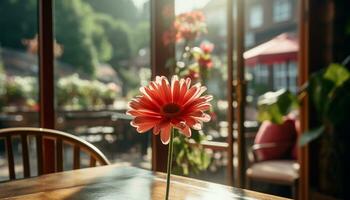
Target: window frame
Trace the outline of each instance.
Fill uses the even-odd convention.
[[[39,99],[40,105],[40,127],[54,129],[55,125],[54,92],[54,82],[53,29],[53,0],[38,0],[38,4],[39,28],[38,32],[39,42],[39,64],[40,82],[39,87],[40,95]],[[203,145],[207,148],[215,150],[224,151],[228,152],[228,160],[227,171],[227,184],[233,186],[234,181],[233,162],[233,122],[234,118],[233,105],[233,96],[234,90],[239,91],[243,91],[243,79],[238,81],[238,83],[234,88],[233,81],[233,69],[234,65],[233,60],[234,50],[233,25],[234,27],[233,12],[234,0],[227,0],[227,32],[228,44],[227,48],[228,66],[228,82],[227,86],[228,98],[228,113],[228,133],[227,142],[209,142]],[[163,20],[162,11],[165,6],[174,5],[174,0],[151,0],[151,46],[152,78],[156,75],[169,75],[169,71],[163,67],[169,57],[174,56],[174,49],[164,50],[161,40],[157,40],[167,28]],[[152,135],[152,169],[155,171],[165,171],[166,167],[166,161],[167,149],[160,141],[158,136]],[[45,157],[49,162],[44,162],[44,173],[49,173],[55,170],[54,161],[54,141],[48,140],[44,141]],[[240,66],[243,70],[244,59],[243,61],[244,41],[235,39],[239,42],[237,47],[242,49],[237,50],[237,58]],[[235,21],[237,26],[244,25],[244,12],[241,8],[238,17]],[[242,139],[243,122],[238,124],[238,137]],[[245,169],[242,168],[237,175],[241,181],[245,179],[242,173]],[[243,165],[244,157],[241,152],[239,159],[239,168]],[[244,7],[244,0],[238,0],[235,5]],[[237,38],[244,38],[243,28],[238,34]],[[238,70],[237,76],[242,76],[242,70]],[[242,116],[243,112],[238,110],[238,116]],[[243,142],[238,142],[238,147],[242,146]],[[238,186],[243,186],[243,183],[239,183]],[[238,148],[243,149],[244,147]]]
[[[292,5],[290,1],[288,0],[274,0],[273,5],[273,21],[276,23],[284,22],[289,20],[290,18],[291,20],[292,12]]]
[[[264,23],[264,9],[262,4],[256,3],[250,8],[249,13],[249,27],[252,29],[256,29],[262,27]]]

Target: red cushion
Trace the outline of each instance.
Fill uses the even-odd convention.
[[[255,153],[259,160],[268,160],[281,159],[286,158],[286,154],[290,158],[291,153],[290,151],[292,147],[290,144],[295,143],[295,139],[297,134],[295,124],[295,120],[287,118],[284,123],[280,125],[274,124],[268,121],[263,122],[259,129],[255,139],[254,144],[277,143],[276,147],[257,150]]]

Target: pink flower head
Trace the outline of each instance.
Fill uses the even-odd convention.
[[[200,48],[204,51],[203,52],[207,54],[212,52],[214,48],[214,44],[213,44],[209,42],[203,42],[200,44]]]
[[[156,135],[160,134],[161,141],[165,144],[169,143],[171,129],[174,128],[178,129],[184,136],[191,137],[191,129],[200,130],[203,122],[208,122],[210,119],[210,115],[206,114],[205,111],[209,110],[211,106],[209,102],[213,97],[209,95],[200,96],[206,91],[206,88],[199,83],[191,86],[191,79],[181,79],[179,80],[177,76],[173,76],[170,83],[165,76],[157,76],[155,80],[150,82],[148,86],[142,87],[140,89],[141,94],[130,101],[129,104],[130,109],[126,113],[134,117],[130,124],[140,133],[143,133],[152,129],[154,134]]]
[[[205,22],[204,23],[205,18],[202,12],[198,11],[191,11],[193,12],[188,12],[177,15],[173,23],[172,28],[176,30],[177,35],[176,36],[177,42],[183,40],[193,40],[197,37],[202,33],[205,33],[207,30]]]

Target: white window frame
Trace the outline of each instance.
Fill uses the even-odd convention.
[[[263,6],[260,4],[255,4],[250,8],[249,15],[249,22],[250,28],[258,28],[262,26],[264,22],[264,13]]]
[[[274,0],[273,7],[273,21],[277,23],[280,22],[286,21],[290,19],[292,14],[292,6],[290,1],[288,0]]]

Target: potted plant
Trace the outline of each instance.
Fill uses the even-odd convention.
[[[90,81],[81,79],[78,74],[73,74],[73,75],[62,78],[59,79],[57,85],[57,103],[59,107],[70,110],[74,110],[85,109],[95,101],[93,100],[89,100],[90,96],[92,90],[94,89],[94,85]],[[96,94],[94,98],[97,98]]]
[[[101,97],[103,102],[105,106],[113,105],[113,104],[115,100],[118,96],[119,93],[120,95],[121,89],[117,84],[113,83],[109,83],[103,86],[105,87],[103,88]]]
[[[38,94],[38,90],[39,89],[35,88],[36,83],[36,79],[33,77],[12,76],[14,77],[11,77],[7,78],[5,86],[6,94],[6,104],[20,108],[22,108],[28,106],[34,102],[36,102],[36,101]]]
[[[292,151],[291,151],[294,146],[297,133],[296,127],[297,121],[295,115],[290,115],[289,113],[298,106],[296,98],[292,93],[286,90],[282,89],[276,92],[268,92],[264,94],[258,98],[258,120],[262,123],[256,135],[254,143],[257,144],[273,143],[277,143],[282,144],[272,148],[259,150],[256,153],[258,160],[269,160],[285,158],[291,158],[295,159],[296,158]]]

